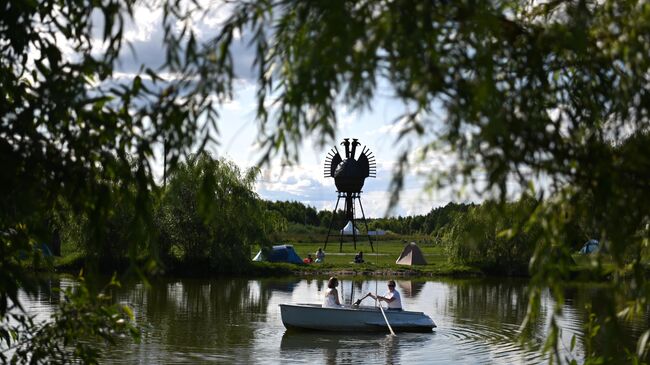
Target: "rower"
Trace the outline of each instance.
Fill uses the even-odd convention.
[[[375,299],[375,300],[384,301],[388,304],[388,311],[403,311],[402,306],[400,293],[395,289],[396,284],[394,280],[390,280],[388,283],[388,292],[383,296],[375,295],[371,293],[367,294]]]

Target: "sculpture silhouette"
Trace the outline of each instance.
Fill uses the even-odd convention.
[[[350,143],[349,138],[345,138],[341,145],[345,146],[345,159],[343,159],[335,145],[326,158],[324,176],[334,178],[338,194],[337,200],[328,231],[325,245],[325,249],[329,240],[331,230],[334,223],[338,206],[340,199],[344,199],[345,203],[344,209],[346,222],[352,222],[352,233],[355,251],[357,238],[355,219],[355,201],[358,200],[366,230],[368,233],[368,227],[361,201],[360,195],[366,178],[371,177],[376,177],[376,163],[374,157],[367,147],[364,146],[357,159],[356,154],[356,149],[360,144],[355,137]],[[342,251],[343,233],[343,229],[340,232],[340,251]],[[372,249],[374,251],[371,235],[367,235]]]

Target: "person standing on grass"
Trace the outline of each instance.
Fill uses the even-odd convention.
[[[388,311],[402,311],[401,295],[395,288],[396,285],[394,280],[390,280],[388,283],[388,292],[383,296],[375,295],[369,291],[368,295],[377,300],[381,301],[385,301],[388,305]]]

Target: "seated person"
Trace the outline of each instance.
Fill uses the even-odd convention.
[[[338,279],[334,277],[331,277],[328,282],[328,288],[325,292],[325,294],[322,306],[324,308],[337,308],[342,306],[339,300],[337,288],[338,284]]]
[[[391,279],[388,283],[388,292],[383,296],[379,296],[369,292],[366,296],[370,296],[375,299],[381,301],[385,301],[388,305],[388,311],[402,311],[401,295],[395,288],[395,281]]]
[[[355,254],[354,263],[358,264],[364,262],[363,256],[363,252],[361,250],[356,256]]]
[[[321,263],[324,262],[325,256],[325,254],[321,247],[320,247],[316,253],[316,258],[315,262],[317,263]]]
[[[312,254],[308,254],[308,255],[303,261],[304,263],[309,264],[313,263],[313,259],[311,255]]]

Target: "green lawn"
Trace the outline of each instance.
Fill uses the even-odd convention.
[[[396,240],[388,241],[373,242],[374,252],[371,249],[370,244],[366,241],[361,243],[357,242],[356,252],[351,242],[344,242],[342,252],[339,252],[339,242],[330,242],[325,250],[326,256],[325,262],[340,265],[351,264],[358,251],[363,251],[365,262],[381,265],[394,264],[405,245],[402,241]],[[448,261],[444,255],[442,248],[429,245],[419,245],[428,263],[439,263]],[[322,243],[294,243],[293,247],[301,258],[305,258],[309,253],[315,258],[315,254],[319,247],[324,248],[324,244]]]
[[[428,265],[409,266],[399,265],[395,263],[406,243],[401,240],[396,240],[373,242],[374,253],[371,249],[370,245],[367,241],[357,242],[356,252],[352,242],[344,242],[342,252],[339,252],[339,242],[329,242],[326,248],[322,242],[302,243],[295,243],[291,244],[301,258],[305,258],[310,253],[315,259],[315,254],[319,247],[323,248],[326,254],[325,263],[296,266],[297,270],[305,272],[314,271],[314,273],[336,271],[346,272],[352,275],[360,274],[373,274],[385,272],[387,274],[414,271],[420,272],[424,275],[436,274],[445,275],[453,275],[457,274],[468,275],[480,274],[480,271],[474,268],[449,263],[443,249],[439,246],[423,243],[418,245],[423,253]],[[358,251],[363,251],[365,263],[361,264],[353,264],[354,257]]]

